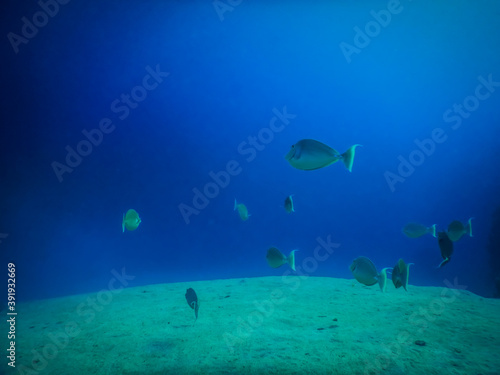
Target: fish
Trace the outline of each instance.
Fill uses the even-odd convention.
[[[459,240],[463,235],[468,233],[470,237],[473,237],[472,232],[471,220],[475,218],[470,218],[465,226],[462,222],[456,220],[449,224],[448,226],[447,233],[450,240],[454,242]]]
[[[246,221],[251,216],[248,212],[247,207],[243,204],[242,203],[238,204],[236,198],[234,204],[234,208],[235,212],[237,210],[241,220]]]
[[[199,304],[198,299],[196,293],[192,288],[188,288],[186,291],[185,297],[188,304],[193,310],[194,308],[195,316],[195,321],[197,320],[198,316]]]
[[[396,288],[396,289],[401,287],[402,286],[407,292],[407,288],[409,277],[409,266],[415,264],[413,263],[406,264],[403,259],[399,259],[397,264],[393,267],[392,272],[392,279],[393,283]]]
[[[292,197],[292,195],[289,195],[285,200],[284,205],[285,211],[288,213],[295,212],[294,209],[294,205]]]
[[[391,268],[384,268],[379,274],[376,268],[372,261],[366,257],[362,256],[355,258],[350,266],[351,272],[357,281],[367,286],[371,286],[378,283],[380,288],[383,293],[386,289],[387,274],[387,270]]]
[[[283,254],[280,250],[274,247],[270,247],[267,251],[266,259],[270,267],[274,268],[278,268],[285,264],[289,264],[290,268],[295,271],[295,252],[299,250],[292,250],[288,256],[288,257]]]
[[[403,227],[403,232],[407,237],[412,238],[417,238],[422,236],[426,234],[430,234],[434,237],[436,237],[436,224],[433,225],[429,227],[416,223],[409,223]]]
[[[442,231],[438,233],[438,243],[443,260],[439,265],[437,268],[441,268],[442,267],[450,261],[451,256],[453,253],[453,243],[448,236],[446,232]]]
[[[122,223],[122,232],[125,232],[125,229],[129,230],[127,231],[132,231],[136,230],[141,222],[141,220],[138,213],[133,209],[129,209],[123,216]]]
[[[310,139],[302,139],[292,146],[288,153],[286,154],[285,159],[294,167],[301,170],[316,170],[330,165],[340,160],[342,160],[348,171],[351,172],[356,148],[361,145],[357,144],[353,145],[345,152],[341,154],[334,149],[316,140]]]

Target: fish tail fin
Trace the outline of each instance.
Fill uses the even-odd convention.
[[[293,271],[295,271],[295,252],[299,250],[292,250],[287,258],[287,263],[289,264]]]
[[[437,268],[440,268],[450,261],[450,258],[448,257],[446,257],[438,266]]]
[[[472,237],[473,237],[472,231],[472,227],[471,222],[474,218],[475,217],[471,217],[468,221],[467,225],[466,227],[469,232],[469,236]]]
[[[380,288],[382,292],[384,292],[386,291],[387,279],[387,272],[388,268],[383,268],[380,273],[377,277]]]
[[[414,263],[408,263],[407,266],[406,278],[405,283],[403,286],[404,286],[405,291],[407,291],[407,287],[409,280],[409,268],[410,266],[416,264]]]
[[[342,154],[341,155],[345,166],[348,170],[350,173],[352,170],[353,162],[355,154],[355,150],[357,146],[363,146],[359,144],[354,144],[356,145],[351,146],[347,151]]]
[[[234,211],[238,210],[237,209],[237,201],[235,197],[234,204]]]
[[[125,229],[125,214],[123,214],[122,223],[122,233],[124,233]]]
[[[436,238],[436,224],[433,224],[430,228],[430,232],[434,238],[435,236]]]

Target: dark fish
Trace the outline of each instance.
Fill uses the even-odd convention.
[[[414,263],[406,264],[403,259],[399,259],[398,263],[395,265],[392,271],[392,279],[393,283],[396,288],[400,288],[402,285],[406,292],[408,283],[409,275],[409,266],[413,264]]]
[[[450,258],[453,253],[453,243],[449,238],[446,232],[442,231],[443,232],[438,232],[438,243],[443,261],[439,264],[438,268],[440,268],[450,261]]]
[[[194,309],[195,315],[195,321],[198,317],[198,314],[199,304],[197,296],[195,292],[192,288],[188,288],[185,295],[188,305]]]
[[[496,277],[495,282],[496,290],[496,294],[495,292],[494,298],[500,298],[500,277]]]

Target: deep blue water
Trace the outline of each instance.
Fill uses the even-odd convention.
[[[493,211],[500,205],[499,143],[500,129],[500,4],[495,1],[402,1],[398,3],[333,1],[314,4],[308,2],[192,1],[81,2],[73,0],[51,8],[52,16],[44,16],[39,3],[10,1],[2,6],[2,55],[0,207],[1,263],[7,273],[7,261],[16,263],[17,299],[26,300],[95,291],[106,288],[114,269],[135,276],[129,285],[226,278],[282,275],[288,268],[271,269],[265,261],[266,249],[274,245],[286,253],[296,248],[297,265],[307,275],[352,278],[348,265],[359,255],[369,256],[379,268],[393,266],[400,257],[412,263],[410,284],[444,286],[444,280],[455,280],[477,294],[493,295],[493,280],[487,249]],[[359,142],[351,174],[340,162],[316,171],[298,171],[283,158],[291,145],[304,138],[314,138],[342,152]],[[405,223],[414,221],[444,230],[452,220],[465,221],[473,215],[474,235],[457,241],[452,261],[439,270],[435,267],[442,261],[436,239],[429,236],[411,240],[400,232]],[[207,188],[212,196],[204,208],[186,218],[180,212],[181,205],[193,207],[194,190]],[[137,231],[121,233],[121,217],[130,207],[136,209],[143,220]],[[312,262],[319,238],[340,244],[326,260]],[[228,163],[238,172],[214,192],[211,174],[226,170]],[[247,205],[251,217],[244,223],[233,210],[234,198]],[[403,159],[418,165],[391,184]],[[296,213],[286,214],[282,201],[293,193]],[[65,158],[77,149],[86,156]],[[37,34],[25,21],[38,23]],[[93,146],[83,134],[93,134]],[[424,142],[426,154],[419,150],[418,143]]]

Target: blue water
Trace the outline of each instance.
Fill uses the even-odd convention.
[[[283,275],[289,268],[270,269],[265,260],[267,248],[274,245],[286,253],[295,248],[298,270],[305,275],[352,278],[348,267],[356,256],[368,256],[378,268],[394,266],[399,258],[412,263],[410,284],[444,286],[446,279],[484,296],[492,295],[494,290],[487,249],[493,211],[500,205],[499,143],[500,93],[500,4],[494,1],[402,2],[389,11],[387,2],[273,2],[228,1],[216,3],[209,1],[78,2],[73,0],[52,9],[54,16],[42,16],[39,3],[6,2],[2,16],[1,169],[0,242],[2,267],[15,262],[17,299],[30,300],[106,289],[114,269],[135,277],[128,286],[181,281]],[[290,166],[284,157],[291,145],[304,138],[314,138],[342,152],[359,143],[351,174],[340,162],[316,171],[301,171]],[[409,222],[435,224],[443,231],[452,220],[464,221],[473,216],[474,237],[465,236],[455,244],[453,259],[441,269],[435,269],[442,260],[434,237],[406,238],[400,230]],[[121,233],[122,215],[130,208],[137,210],[143,220],[137,231]],[[207,188],[211,197],[202,209],[187,217],[179,208],[193,207],[194,190]],[[319,238],[339,244],[325,259],[314,258]],[[229,163],[234,175],[215,190],[210,172],[225,171]],[[233,209],[235,198],[247,206],[251,217],[244,223]],[[403,159],[417,165],[392,182]],[[296,213],[286,214],[282,201],[293,193]],[[35,35],[22,19],[41,25]],[[84,156],[66,158],[78,149]],[[419,150],[417,143],[424,141],[425,153]],[[90,132],[94,145],[83,134]]]

